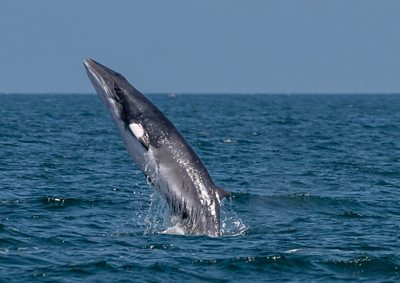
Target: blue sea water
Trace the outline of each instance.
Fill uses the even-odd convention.
[[[400,281],[400,96],[388,95],[150,95],[151,100],[170,118],[196,150],[218,185],[231,192],[233,196],[223,204],[224,236],[217,238],[163,234],[163,207],[153,190],[130,159],[119,135],[103,105],[96,95],[0,95],[0,282],[39,282],[205,282],[348,281]]]

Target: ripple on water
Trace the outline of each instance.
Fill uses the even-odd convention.
[[[179,128],[198,153],[217,184],[233,194],[233,198],[224,200],[222,216],[224,236],[217,238],[161,234],[167,226],[164,207],[137,168],[133,165],[115,128],[98,98],[92,95],[0,95],[0,248],[0,281],[98,282],[133,281],[137,282],[184,281],[196,282],[279,281],[399,281],[400,251],[399,203],[400,117],[400,96],[328,95],[176,95],[172,98],[160,95],[149,96]]]

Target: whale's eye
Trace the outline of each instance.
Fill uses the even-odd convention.
[[[115,95],[115,99],[119,102],[122,103],[123,100],[124,102],[124,97],[123,92],[119,87],[115,85],[114,88]]]
[[[123,93],[121,89],[117,86],[114,86],[114,90],[117,95],[121,95]]]

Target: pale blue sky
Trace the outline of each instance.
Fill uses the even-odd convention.
[[[86,0],[82,1],[28,0],[1,0],[0,5],[0,92],[47,93],[94,92],[83,68],[82,59],[90,57],[122,73],[138,88],[146,93],[316,93],[400,93],[400,1],[368,0],[269,1],[265,0],[238,1],[234,0],[170,1],[163,0],[123,1]]]

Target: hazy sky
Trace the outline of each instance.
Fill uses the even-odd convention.
[[[92,58],[124,74],[142,92],[193,93],[352,93],[400,92],[400,1],[364,0],[269,1],[265,0],[238,1],[234,0],[168,1],[164,0],[122,1],[86,0],[82,1],[30,0],[0,0],[0,92],[34,93],[39,92],[94,92],[82,65],[83,58]]]

